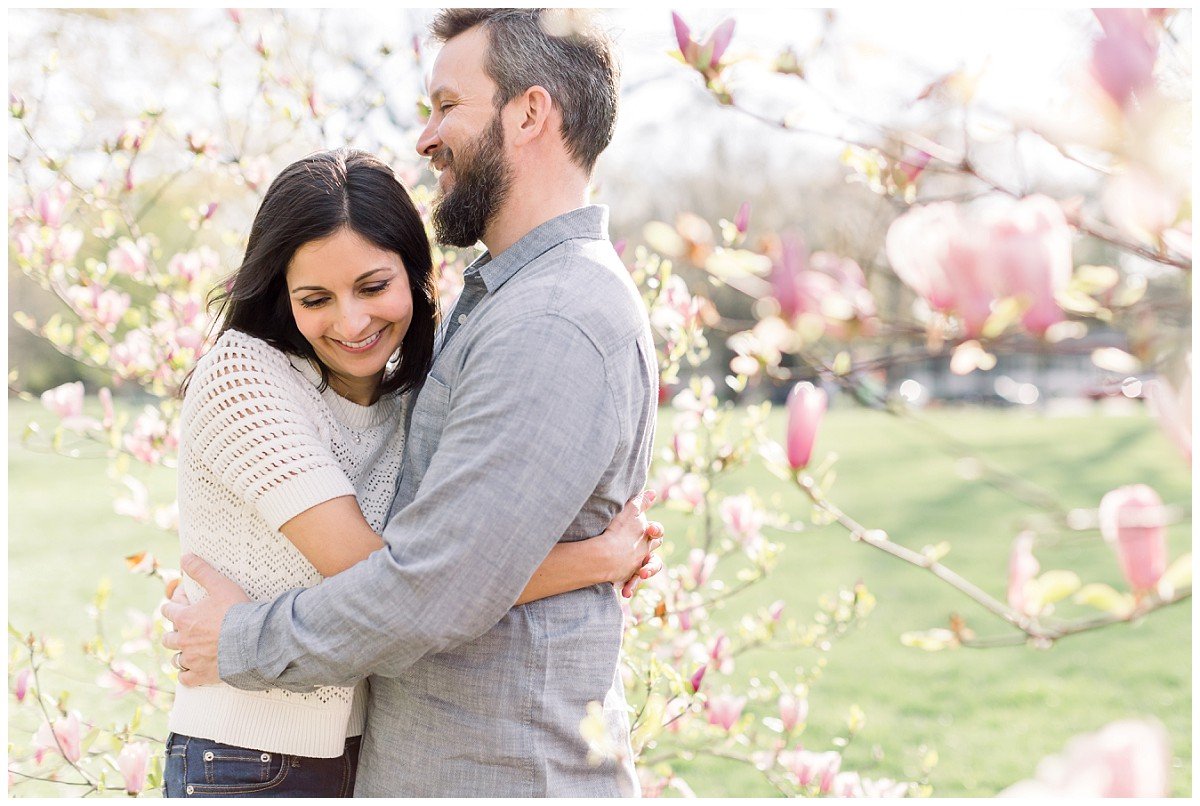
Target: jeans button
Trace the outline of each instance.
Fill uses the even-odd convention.
[[[214,752],[210,751],[205,752],[203,757],[205,761],[210,761],[214,760]]]
[[[194,794],[194,786],[190,785],[189,784],[186,788],[186,792],[189,796],[190,795]]]
[[[270,762],[272,756],[268,753],[263,753],[261,756],[261,761],[265,763]]]

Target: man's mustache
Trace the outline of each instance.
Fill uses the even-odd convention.
[[[430,154],[431,163],[436,170],[441,171],[449,167],[453,164],[454,156],[452,151],[448,146],[443,146]]]

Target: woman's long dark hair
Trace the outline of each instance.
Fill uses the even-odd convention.
[[[384,378],[380,392],[402,391],[420,386],[431,366],[437,317],[436,287],[428,238],[416,207],[390,168],[370,153],[346,148],[319,152],[292,163],[272,182],[255,217],[242,263],[225,291],[212,298],[223,316],[218,336],[231,328],[259,338],[284,352],[308,358],[318,366],[327,385],[330,373],[295,324],[286,284],[286,270],[296,251],[305,244],[329,236],[346,227],[378,247],[399,255],[406,270],[413,303],[412,317],[401,347],[401,359],[394,372]]]

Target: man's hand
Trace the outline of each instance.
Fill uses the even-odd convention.
[[[234,605],[252,601],[237,584],[219,573],[199,557],[187,553],[181,560],[181,570],[206,590],[208,596],[191,605],[181,586],[167,589],[171,599],[161,607],[161,614],[173,624],[175,630],[164,634],[162,644],[169,649],[178,650],[173,662],[180,670],[178,681],[184,686],[197,686],[216,683],[220,681],[217,657],[221,625],[228,610]]]

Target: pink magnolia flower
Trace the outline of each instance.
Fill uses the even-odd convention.
[[[266,185],[271,176],[271,162],[265,155],[252,158],[245,158],[237,164],[243,180],[247,186],[254,190]]]
[[[785,600],[776,600],[768,609],[768,614],[771,619],[776,622],[780,621],[781,618],[786,605]]]
[[[737,232],[744,235],[748,230],[751,208],[750,202],[746,201],[741,204],[735,217],[733,223]]]
[[[78,382],[67,383],[43,392],[40,398],[43,406],[63,420],[67,420],[80,417],[83,411],[84,389],[83,382]]]
[[[120,238],[116,247],[109,251],[107,257],[107,264],[110,269],[139,281],[147,277],[148,262],[147,256],[148,246],[145,239],[131,240],[127,238]]]
[[[722,631],[718,631],[709,650],[709,659],[721,673],[728,674],[732,672],[734,667],[734,659],[732,655],[732,645],[728,636]]]
[[[686,63],[703,72],[719,69],[720,61],[732,38],[735,26],[735,20],[730,18],[723,21],[701,41],[693,39],[689,27],[677,13],[672,12],[673,25],[678,47]]]
[[[794,469],[801,469],[808,465],[820,424],[827,407],[827,396],[825,391],[808,382],[797,383],[789,395],[788,405],[787,453],[790,466]]]
[[[1144,387],[1147,401],[1152,412],[1169,438],[1181,450],[1190,465],[1192,454],[1192,439],[1190,373],[1190,368],[1181,380],[1178,389],[1174,389],[1163,377],[1147,383]]]
[[[745,697],[735,697],[726,693],[711,698],[706,702],[705,707],[708,723],[728,731],[735,725],[740,718],[744,707],[747,701]]]
[[[799,698],[790,693],[785,692],[780,697],[778,705],[782,724],[786,732],[790,732],[798,725],[807,722],[809,707],[807,698]]]
[[[788,754],[781,754],[781,760],[785,766],[794,776],[801,787],[817,786],[824,795],[831,791],[835,777],[840,769],[841,757],[835,750],[819,753],[800,749]]]
[[[704,664],[698,668],[696,672],[690,678],[689,682],[693,693],[699,692],[704,677],[708,669],[708,665]]]
[[[22,669],[15,677],[14,695],[18,703],[23,703],[28,693],[30,681],[32,680],[32,671],[29,669]]]
[[[937,312],[958,317],[968,338],[979,337],[997,299],[1017,296],[1027,304],[1021,320],[1029,331],[1041,337],[1049,326],[1064,319],[1055,297],[1071,280],[1071,232],[1060,206],[1050,198],[1037,195],[1003,205],[967,221],[952,201],[914,207],[891,224],[886,241],[887,257],[898,277]]]
[[[872,780],[863,778],[861,782],[864,797],[875,798],[899,798],[907,795],[909,787],[906,782],[899,782],[886,778]]]
[[[838,772],[829,790],[834,797],[849,798],[863,797],[865,794],[861,778],[858,772]]]
[[[742,545],[750,545],[761,539],[761,530],[765,522],[765,515],[756,507],[752,498],[747,494],[725,497],[719,507],[719,513],[729,534]]]
[[[124,779],[127,793],[133,795],[140,793],[146,785],[150,754],[150,745],[146,742],[132,742],[124,746],[117,757],[117,766]]]
[[[1047,196],[1035,195],[1026,198],[991,217],[985,223],[987,236],[978,258],[984,276],[993,279],[999,295],[1024,299],[1029,304],[1022,316],[1022,322],[1031,333],[1042,337],[1050,326],[1063,320],[1064,316],[1055,295],[1064,290],[1071,279],[1072,269],[1072,233],[1059,204]]]
[[[55,264],[69,264],[73,262],[83,242],[83,232],[69,226],[62,225],[57,229],[47,229],[40,233],[34,243],[34,249],[41,248],[46,263]]]
[[[1061,753],[1044,758],[1038,765],[1034,778],[1014,784],[1001,792],[1000,797],[1047,798],[1112,798],[1125,797],[1164,798],[1169,795],[1170,742],[1165,728],[1155,720],[1123,720],[1110,723],[1098,731],[1072,738]]]
[[[1032,553],[1034,541],[1034,532],[1025,531],[1020,533],[1014,541],[1009,563],[1007,598],[1009,605],[1019,612],[1026,615],[1035,615],[1031,610],[1031,603],[1027,600],[1025,592],[1026,585],[1037,576],[1041,566]]]
[[[142,147],[148,128],[147,122],[143,119],[134,119],[126,122],[118,134],[115,147],[119,150],[126,150],[137,151]],[[129,182],[127,174],[127,186]]]
[[[113,697],[118,699],[145,688],[148,682],[147,674],[136,665],[124,660],[119,659],[112,661],[110,668],[101,673],[97,679],[97,684],[103,688],[110,689]]]
[[[702,587],[711,575],[719,559],[717,555],[707,553],[701,548],[693,548],[689,554],[688,559],[688,571],[695,586]]]
[[[908,156],[900,163],[900,169],[910,183],[914,182],[927,166],[933,157],[923,150],[919,150]]]
[[[186,283],[191,284],[218,270],[220,265],[220,259],[216,252],[205,245],[194,251],[176,254],[168,261],[167,270],[171,275],[179,278]]]
[[[70,762],[77,762],[81,756],[81,722],[77,712],[71,711],[68,715],[55,721],[52,726],[45,720],[33,738],[36,764],[40,762],[48,752],[59,753]]]
[[[39,194],[34,201],[33,211],[37,219],[46,226],[55,230],[61,226],[65,209],[71,197],[71,189],[69,184],[65,182],[59,182],[49,189]]]
[[[1123,8],[1093,9],[1104,33],[1094,44],[1091,66],[1092,75],[1098,84],[1119,107],[1125,108],[1133,96],[1152,83],[1158,48],[1158,32],[1145,9]]]
[[[1141,483],[1118,488],[1109,492],[1102,498],[1099,508],[1100,529],[1105,540],[1116,550],[1123,574],[1134,591],[1147,591],[1154,588],[1166,568],[1166,545],[1162,500],[1152,488]]]

